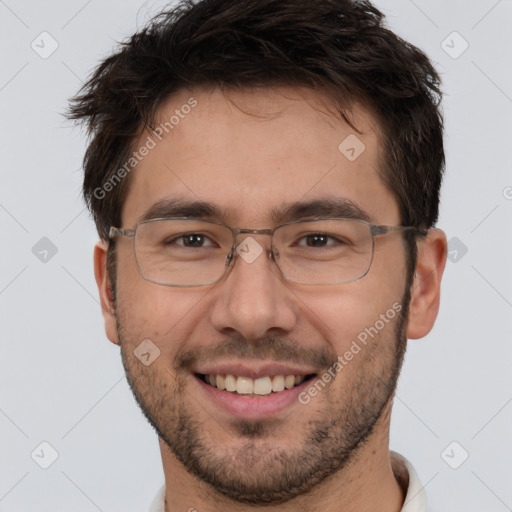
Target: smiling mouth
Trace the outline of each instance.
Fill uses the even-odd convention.
[[[300,385],[304,382],[310,380],[316,376],[316,374],[300,375],[282,375],[266,376],[255,379],[243,376],[214,374],[214,375],[196,374],[196,377],[212,387],[237,395],[250,396],[264,396],[282,392]]]

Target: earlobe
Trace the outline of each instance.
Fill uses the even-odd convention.
[[[415,275],[411,289],[411,296],[407,337],[411,339],[417,339],[426,336],[432,328],[436,319],[439,310],[441,281],[447,259],[447,242],[445,234],[441,229],[429,229],[428,236],[418,243],[418,260]]]
[[[103,317],[104,319],[106,335],[111,342],[115,344],[119,344],[116,321],[115,310],[115,304],[112,289],[107,270],[107,259],[108,243],[104,241],[100,241],[95,245],[94,252],[94,267],[95,277],[98,288]]]

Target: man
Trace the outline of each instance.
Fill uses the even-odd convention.
[[[424,337],[431,329],[438,311],[441,279],[446,259],[445,233],[435,228],[444,160],[438,76],[426,56],[384,27],[382,14],[368,2],[343,0],[215,0],[184,3],[160,15],[102,63],[72,103],[71,117],[86,123],[92,138],[84,159],[84,196],[93,214],[101,239],[94,251],[95,270],[108,339],[120,347],[127,378],[140,407],[159,436],[166,483],[150,508],[154,512],[262,510],[268,511],[425,512],[425,494],[409,461],[388,449],[392,401],[408,339]]]

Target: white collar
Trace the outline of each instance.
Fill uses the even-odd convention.
[[[407,489],[405,500],[401,512],[426,512],[426,495],[423,487],[411,463],[398,453],[391,451],[390,453],[392,466],[395,476]]]

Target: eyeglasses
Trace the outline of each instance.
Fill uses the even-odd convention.
[[[411,231],[424,236],[425,232],[415,227],[393,226],[377,226],[361,220],[338,218],[320,218],[288,222],[270,229],[254,230],[230,227],[220,222],[193,218],[173,218],[153,219],[141,222],[132,229],[110,228],[109,239],[119,236],[131,238],[139,272],[145,280],[161,285],[181,287],[213,284],[219,281],[228,270],[235,259],[235,253],[240,255],[248,262],[252,261],[248,256],[251,251],[253,256],[262,252],[261,246],[253,239],[251,244],[243,242],[237,248],[236,239],[239,234],[271,235],[271,243],[268,255],[276,264],[284,278],[288,281],[300,284],[340,284],[360,279],[368,273],[373,259],[375,242],[375,237],[395,232]],[[246,254],[242,254],[241,247],[245,247]]]

